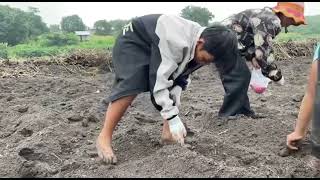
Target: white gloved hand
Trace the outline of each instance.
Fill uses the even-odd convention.
[[[282,78],[278,81],[274,82],[278,85],[279,85],[283,86],[285,82],[284,77],[283,75]]]
[[[179,116],[177,116],[170,120],[168,120],[168,122],[170,131],[172,135],[174,141],[178,142],[179,144],[184,145],[184,138],[187,134],[187,133],[186,129],[184,125],[180,119]]]
[[[186,89],[188,89],[189,85],[190,87],[191,81],[191,80],[190,76],[187,80],[188,84],[186,85]]]
[[[284,85],[285,82],[284,77],[283,75],[279,81],[274,81],[276,85]],[[275,76],[278,72],[278,70],[273,70],[269,73],[269,77]]]
[[[172,90],[171,89],[170,93],[172,97],[174,102],[175,102],[175,106],[178,106],[176,107],[180,106],[181,102],[180,100],[182,91],[182,88],[181,87],[177,85],[178,86],[174,86]]]

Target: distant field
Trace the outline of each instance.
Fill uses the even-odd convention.
[[[276,37],[276,41],[280,42],[284,42],[289,40],[298,41],[304,41],[311,38],[320,40],[320,23],[319,18],[320,20],[320,15],[317,15],[313,16],[306,16],[306,21],[307,25],[294,26],[290,26],[288,29],[289,32],[286,34],[285,35],[284,30]]]
[[[19,58],[32,57],[46,56],[62,54],[67,53],[73,50],[78,49],[103,49],[112,48],[113,44],[114,44],[115,38],[112,36],[99,36],[93,35],[88,41],[84,41],[79,43],[75,45],[55,46],[43,46],[40,42],[36,41],[31,41],[27,43],[23,44],[20,44],[12,47],[8,47],[8,54],[10,59],[15,59]]]
[[[12,47],[8,47],[8,57],[11,59],[21,59],[29,57],[35,57],[48,56],[68,53],[73,50],[78,49],[103,49],[112,48],[115,41],[115,36],[101,36],[93,35],[89,41],[80,42],[76,44],[71,45],[57,46],[48,46],[41,44],[41,37],[40,40],[32,40],[26,43],[17,45]],[[320,20],[319,22],[320,15],[315,16],[306,16],[307,25],[302,25],[297,27],[291,26],[287,29],[290,31],[286,34],[283,29],[281,33],[275,38],[275,41],[280,42],[286,42],[290,40],[295,41],[306,41],[309,39],[318,39],[320,43]]]
[[[280,33],[275,39],[275,41],[280,42],[286,42],[290,40],[295,41],[305,41],[309,39],[316,39],[320,40],[320,34],[305,34],[297,32],[288,32],[287,34],[285,33]]]

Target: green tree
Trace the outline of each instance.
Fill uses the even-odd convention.
[[[3,43],[0,43],[0,60],[3,59],[7,59],[8,57],[8,51],[7,44]]]
[[[126,20],[116,19],[117,20],[112,20],[108,22],[110,23],[112,27],[111,30],[112,28],[112,34],[114,35],[118,35],[121,31],[122,33],[122,30],[123,26],[127,24],[129,21],[130,20]]]
[[[205,8],[194,6],[190,5],[192,6],[188,6],[183,9],[182,9],[181,13],[181,17],[182,17],[189,20],[196,22],[203,26],[208,26],[210,19],[211,21],[214,17],[214,15],[206,8]]]
[[[28,39],[29,31],[29,27],[30,27],[27,22],[28,20],[28,18],[23,11],[17,10],[18,11],[13,11],[9,14],[7,14],[7,23],[8,23],[6,27],[5,34],[3,34],[7,37],[1,42],[6,42],[10,45],[15,45]]]
[[[34,7],[28,7],[28,12],[30,12],[36,14],[40,12],[38,8]]]
[[[79,43],[79,39],[78,36],[73,33],[49,33],[42,36],[41,36],[43,39],[43,43],[41,43],[45,46],[57,46],[72,45],[77,44]]]
[[[95,32],[95,34],[100,35],[110,35],[111,33],[112,27],[111,23],[110,23],[105,20],[98,20],[100,21],[96,21],[94,24]]]
[[[32,11],[26,12],[21,10],[17,8],[12,8],[8,6],[0,6],[0,43],[8,43],[8,45],[15,45],[22,42],[26,40],[34,37],[43,33],[48,32],[48,29],[45,23],[43,22],[41,17],[35,14],[38,10],[36,12],[36,8],[32,9]]]
[[[29,7],[29,12],[27,12],[27,16],[28,18],[27,23],[29,27],[28,26],[29,31],[28,38],[33,38],[44,33],[45,33],[49,32],[49,28],[47,26],[42,20],[41,16],[35,14],[41,12],[37,9],[39,8]]]
[[[86,27],[81,18],[77,15],[70,15],[72,16],[67,16],[62,18],[61,23],[61,28],[63,31],[70,32],[74,33],[74,31],[81,31],[86,30]]]
[[[59,24],[53,24],[49,26],[50,32],[54,33],[59,32],[61,31],[60,26]]]

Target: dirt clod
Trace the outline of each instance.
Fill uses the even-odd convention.
[[[27,112],[29,107],[28,107],[22,106],[24,107],[19,107],[17,111],[21,113],[23,113]]]
[[[72,122],[75,122],[82,121],[83,117],[82,117],[78,114],[73,114],[71,115],[67,118],[67,119]]]

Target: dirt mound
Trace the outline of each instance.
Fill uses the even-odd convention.
[[[277,60],[286,60],[291,58],[304,57],[308,57],[313,56],[314,50],[317,43],[317,41],[316,39],[312,39],[304,42],[294,41],[290,41],[282,43],[276,43],[276,41],[273,45],[273,47],[275,54],[276,61]]]
[[[24,61],[11,61],[13,60],[0,61],[0,77],[7,77],[8,75],[16,77],[23,76],[33,76],[45,73],[52,75],[57,73],[86,74],[93,75],[98,73],[102,73],[113,72],[112,59],[110,50],[88,49],[82,50],[76,50],[71,53],[67,55],[52,56],[42,57],[37,57],[29,58]]]
[[[112,63],[111,60],[112,56],[111,55],[111,51],[104,50],[90,49],[79,49],[74,51],[65,57],[65,61],[67,64],[76,65],[80,65],[86,67],[107,66],[111,72],[112,67]]]

